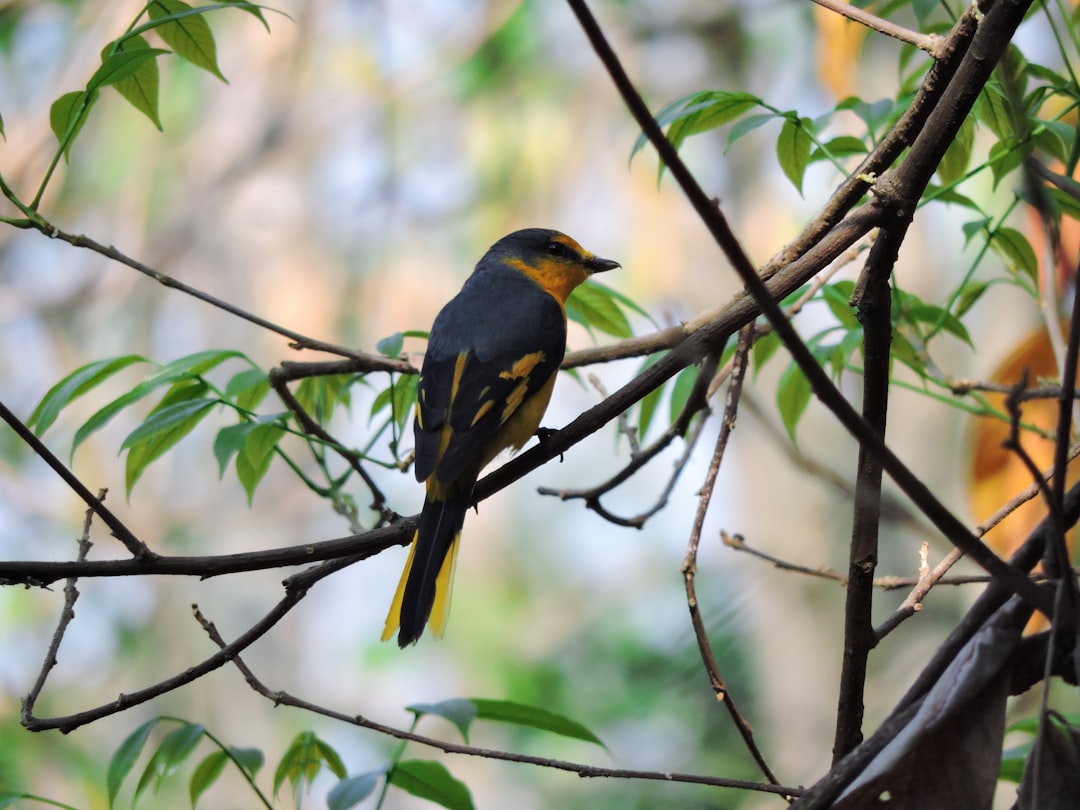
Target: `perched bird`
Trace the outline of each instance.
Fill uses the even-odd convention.
[[[426,496],[408,558],[381,636],[385,642],[397,631],[400,648],[416,642],[429,620],[434,634],[441,637],[445,631],[460,533],[478,475],[505,448],[519,449],[537,432],[565,352],[566,334],[565,302],[572,291],[592,274],[619,267],[618,262],[593,256],[567,235],[548,229],[525,229],[503,237],[487,251],[459,293],[440,311],[432,327],[418,385],[414,426],[416,479],[426,484]]]

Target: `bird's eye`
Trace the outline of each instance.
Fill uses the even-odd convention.
[[[549,255],[556,257],[565,257],[567,254],[567,247],[563,243],[552,241],[546,246],[546,250]]]

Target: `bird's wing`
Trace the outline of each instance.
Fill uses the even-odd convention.
[[[493,303],[499,309],[496,320],[491,318],[492,300],[484,300],[485,313],[477,311],[477,301],[458,296],[436,320],[418,387],[417,416],[414,428],[416,447],[415,473],[418,480],[426,480],[435,472],[439,483],[451,484],[465,471],[484,464],[504,448],[491,446],[500,429],[521,405],[550,383],[565,353],[565,323],[560,305],[550,296],[531,285],[535,291]]]

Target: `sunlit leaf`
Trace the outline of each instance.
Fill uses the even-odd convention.
[[[159,113],[159,72],[156,55],[167,51],[157,50],[154,57],[136,65],[131,75],[112,81],[113,88],[135,108],[146,115],[158,129],[162,129]],[[141,35],[135,35],[124,40],[121,45],[123,53],[144,50],[154,50]]]
[[[715,128],[735,119],[762,102],[759,98],[748,93],[725,91],[702,91],[693,93],[670,102],[656,114],[656,121],[661,128],[670,126],[667,136],[676,148],[689,136]],[[636,140],[630,155],[630,161],[649,141],[642,133]]]
[[[143,39],[141,46],[137,45],[128,49],[108,53],[109,48],[107,48],[101,65],[90,78],[87,85],[88,89],[92,91],[107,86],[116,84],[132,77],[147,63],[154,63],[158,55],[169,53],[169,51],[150,47]],[[154,71],[155,77],[157,72],[155,67]]]
[[[146,421],[127,436],[120,449],[127,449],[125,484],[126,493],[130,496],[132,488],[147,466],[171,448],[195,428],[218,400],[193,399],[174,403],[150,415]]]
[[[182,58],[224,80],[217,63],[215,41],[209,25],[202,14],[180,0],[152,0],[147,8],[151,21],[158,24],[154,28],[164,41]]]
[[[258,423],[245,436],[236,459],[236,468],[238,477],[246,492],[249,506],[252,501],[255,489],[267,472],[274,457],[274,451],[285,431],[278,421]]]
[[[55,421],[62,409],[118,372],[136,363],[149,362],[142,356],[135,354],[92,362],[77,369],[54,385],[45,395],[34,410],[27,422],[28,426],[34,429],[36,435],[41,436]]]
[[[251,368],[237,373],[229,379],[225,387],[224,392],[226,399],[234,400],[240,408],[250,411],[258,406],[270,390],[269,380],[266,372],[257,368]]]
[[[74,142],[84,125],[92,108],[98,97],[98,91],[94,90],[89,92],[83,91],[75,91],[64,94],[51,105],[50,112],[50,126],[58,141],[64,145],[64,160],[70,160],[70,151]]]
[[[632,331],[626,316],[619,307],[609,288],[593,281],[588,281],[575,289],[566,302],[566,312],[568,318],[590,329],[594,328],[619,338],[632,337]]]

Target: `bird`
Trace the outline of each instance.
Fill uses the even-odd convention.
[[[414,418],[414,475],[425,487],[425,498],[409,554],[385,623],[382,640],[387,641],[396,633],[401,649],[416,643],[429,623],[435,637],[443,637],[447,623],[453,577],[463,524],[480,471],[505,449],[519,450],[538,431],[565,353],[567,329],[566,302],[572,291],[594,274],[620,267],[620,263],[591,254],[572,238],[554,229],[528,228],[504,236],[487,250],[457,295],[445,305],[434,320],[418,381]]]

